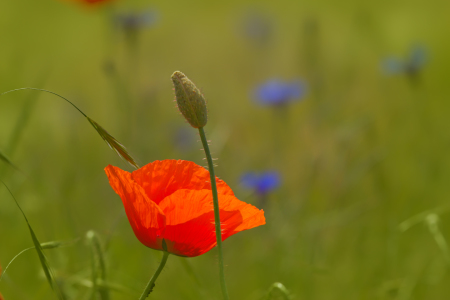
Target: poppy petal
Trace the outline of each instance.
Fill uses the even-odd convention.
[[[223,232],[223,236],[222,239],[224,240],[230,236],[238,232],[256,227],[265,224],[264,211],[259,209],[252,205],[239,200],[236,197],[227,195],[219,195],[219,205],[220,209],[221,217],[222,228],[226,227],[233,228],[233,230],[229,232]],[[226,215],[221,212],[228,212],[233,214]],[[236,215],[239,211],[240,218],[236,218]],[[224,217],[228,216],[228,218]]]
[[[146,246],[158,250],[162,250],[162,237],[164,233],[165,225],[165,216],[162,210],[152,201],[148,198],[143,188],[133,181],[130,173],[113,166],[109,165],[104,169],[107,175],[111,186],[114,190],[121,198],[129,221],[137,238]]]
[[[160,202],[159,206],[160,208],[166,216],[166,225],[175,225],[185,223],[202,215],[210,212],[214,210],[212,194],[210,190],[194,190],[182,189],[173,193]]]
[[[210,190],[178,190],[168,197],[161,201],[160,206],[167,218],[166,229],[164,235],[168,248],[169,252],[178,255],[191,257],[200,255],[208,251],[216,245],[214,211],[212,200],[212,194]],[[254,207],[239,200],[236,197],[228,195],[219,195],[219,201],[221,222],[222,240],[240,231],[258,226],[265,223],[263,212]]]
[[[205,253],[216,245],[216,241],[214,219],[214,212],[209,212],[187,222],[175,225],[167,225],[164,237],[168,251],[173,254],[181,256],[194,257]]]
[[[155,161],[133,172],[132,177],[145,191],[148,197],[158,205],[162,200],[176,191],[181,189],[198,190],[206,189],[211,190],[210,177],[209,171],[193,162],[181,160],[165,160],[161,161]],[[216,181],[219,194],[234,195],[230,187],[223,181],[217,178]]]

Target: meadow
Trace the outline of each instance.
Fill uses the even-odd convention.
[[[0,0],[0,93],[25,87],[49,90],[68,99],[120,141],[141,166],[156,160],[184,159],[206,167],[199,135],[182,117],[176,106],[171,74],[178,70],[186,74],[201,90],[207,100],[208,122],[205,128],[216,165],[214,173],[232,188],[237,198],[264,210],[266,224],[231,237],[223,242],[226,281],[231,300],[289,299],[328,300],[432,300],[446,299],[450,293],[450,203],[450,99],[450,45],[448,20],[450,1],[438,0],[425,1],[294,1],[290,0],[268,1],[171,1],[115,0],[109,4],[88,6],[72,1]],[[119,196],[111,189],[104,168],[110,164],[132,172],[133,168],[109,148],[89,122],[73,106],[53,94],[34,90],[22,90],[0,95],[0,154],[0,178],[18,201],[40,242],[63,242],[56,248],[43,250],[66,299],[137,299],[162,259],[162,253],[144,246],[134,235]],[[171,255],[148,299],[221,299],[216,247],[202,256],[187,258]],[[5,300],[58,299],[47,281],[34,248],[16,257],[0,281],[0,293]],[[0,184],[0,265],[3,270],[19,252],[34,245],[26,223],[8,190]],[[264,103],[259,98],[262,85],[273,83],[290,83],[299,90],[284,103]],[[100,252],[104,258],[108,297],[93,291],[92,270]],[[277,175],[275,184],[263,192],[250,186],[243,177],[266,172]],[[101,252],[93,251],[92,231],[98,239]],[[270,287],[281,282],[288,293]]]

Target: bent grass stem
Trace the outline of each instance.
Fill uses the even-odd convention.
[[[40,91],[52,94],[64,100],[70,104],[84,116],[94,128],[101,137],[113,151],[115,151],[118,156],[125,160],[134,167],[138,170],[139,166],[131,155],[130,155],[122,144],[112,136],[101,126],[99,124],[89,117],[82,111],[72,102],[66,98],[58,94],[51,91],[37,88],[26,87],[12,90],[6,92],[0,93],[0,96],[13,92],[23,90],[33,90]],[[1,159],[5,160],[5,157],[1,156]]]
[[[203,127],[199,127],[199,132],[205,153],[207,159],[210,176],[211,186],[213,199],[215,222],[215,226],[217,245],[219,253],[219,270],[220,282],[223,296],[224,300],[228,300],[229,298],[225,280],[224,270],[223,255],[222,243],[221,230],[220,215],[218,197],[215,175],[214,170],[213,162],[206,137]]]

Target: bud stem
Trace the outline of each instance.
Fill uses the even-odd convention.
[[[228,300],[229,298],[225,280],[223,258],[221,227],[219,207],[218,196],[215,176],[213,162],[206,137],[203,127],[199,127],[199,132],[205,153],[207,159],[210,176],[211,186],[213,198],[214,211],[215,221],[215,226],[217,245],[219,253],[219,274],[221,287],[224,300]]]

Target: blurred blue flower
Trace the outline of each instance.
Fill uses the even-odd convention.
[[[265,44],[269,40],[273,30],[273,24],[270,18],[266,15],[258,11],[251,10],[247,12],[243,18],[242,23],[242,33],[244,37],[261,45]]]
[[[198,138],[195,133],[195,131],[191,130],[193,128],[184,126],[184,127],[177,128],[173,134],[173,143],[176,149],[182,152],[187,152],[193,149],[193,148],[196,144],[197,138]]]
[[[427,52],[424,46],[419,45],[415,45],[410,49],[410,53],[406,59],[401,59],[394,57],[388,57],[382,61],[382,68],[385,73],[389,75],[406,74],[410,75],[414,75],[418,73],[425,65],[427,61]]]
[[[292,82],[285,82],[275,79],[273,79],[266,82],[258,87],[255,92],[255,98],[256,102],[262,105],[275,106],[280,106],[296,100],[300,100],[304,95],[306,91],[306,88],[304,83],[300,81]]]
[[[385,74],[390,75],[399,74],[403,72],[404,70],[404,63],[397,58],[393,57],[387,57],[389,58],[385,58],[382,62],[382,68]]]
[[[133,31],[153,26],[159,19],[158,12],[149,10],[142,12],[131,12],[118,14],[115,18],[115,21],[119,28],[123,29],[126,31]]]
[[[280,186],[281,182],[281,178],[279,173],[275,171],[268,171],[259,174],[254,172],[248,172],[242,175],[240,180],[242,185],[247,188],[252,189],[259,195],[264,195]]]

